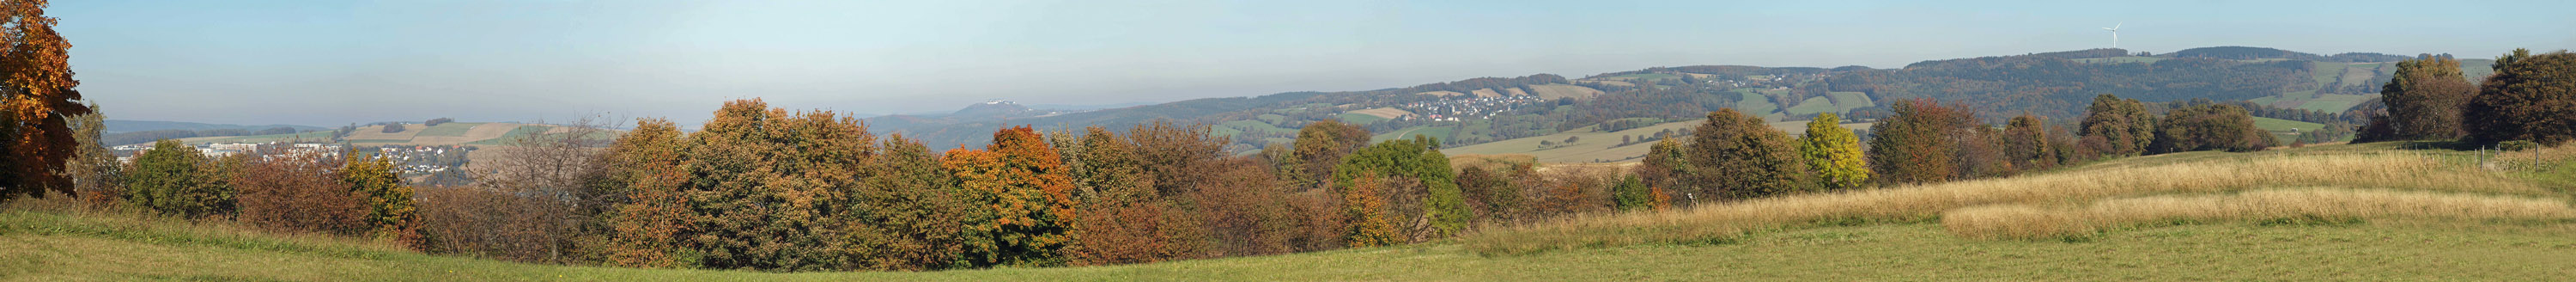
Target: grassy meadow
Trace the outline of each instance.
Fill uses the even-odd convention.
[[[1785,196],[1655,212],[1601,214],[1512,226],[1486,226],[1467,236],[1423,244],[1296,254],[1097,267],[1019,268],[930,272],[771,273],[734,271],[635,269],[525,264],[408,252],[381,241],[323,236],[266,233],[223,224],[81,211],[62,198],[19,201],[0,210],[0,281],[152,280],[445,281],[476,280],[679,281],[844,281],[1431,280],[1435,281],[1852,280],[2551,280],[2575,277],[2576,217],[2569,193],[2576,192],[2576,146],[2480,157],[2464,151],[2399,149],[2422,145],[2385,143],[2288,148],[2254,153],[2198,152],[2118,159],[2016,177]],[[1524,157],[1508,156],[1490,161],[1514,162]]]

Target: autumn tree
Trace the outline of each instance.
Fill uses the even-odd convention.
[[[21,196],[44,197],[47,192],[70,194],[75,193],[73,180],[64,172],[67,162],[77,155],[78,143],[70,124],[70,117],[91,113],[91,108],[78,102],[82,97],[68,64],[68,49],[72,46],[53,29],[58,19],[45,14],[48,3],[42,0],[0,2],[0,35],[0,63],[0,90],[0,151],[10,152],[0,155],[0,203]],[[206,211],[176,205],[162,208],[183,208],[177,212],[193,213]],[[165,156],[165,161],[180,161]]]
[[[2458,61],[2445,56],[2422,55],[2417,59],[2400,62],[2393,79],[2382,87],[2380,100],[2388,107],[2389,124],[2400,139],[2454,139],[2465,134],[2461,126],[2461,118],[2467,102],[2478,90],[2463,78]]]
[[[1695,169],[1688,161],[1688,149],[1679,138],[1664,138],[1650,145],[1649,152],[1633,170],[1647,186],[1662,189],[1669,187],[1687,193],[1696,193],[1696,189],[1684,189],[1696,186],[1686,185]],[[1683,194],[1685,200],[1695,200],[1697,194]]]
[[[335,175],[357,196],[364,212],[361,220],[369,226],[370,232],[380,238],[392,239],[418,249],[426,242],[419,229],[420,218],[414,199],[414,187],[403,185],[398,171],[398,167],[390,157],[380,156],[365,156],[351,152]]]
[[[2159,125],[2155,141],[2149,148],[2149,152],[2158,154],[2206,150],[2223,150],[2233,152],[2247,152],[2263,150],[2278,143],[2270,133],[2255,126],[2251,117],[2243,108],[2225,104],[2200,104],[2171,110]]]
[[[2096,97],[2088,108],[2088,112],[2079,125],[2079,135],[2083,136],[2083,148],[2097,155],[2116,156],[2140,154],[2153,140],[2155,116],[2147,111],[2143,103],[2134,99],[2121,99],[2108,93]]]
[[[1470,166],[1462,168],[1457,176],[1457,185],[1467,197],[1472,207],[1476,209],[1477,213],[1489,219],[1508,219],[1515,209],[1521,204],[1522,198],[1517,188],[1505,177],[1505,173],[1496,172],[1492,169]]]
[[[1426,210],[1427,221],[1435,233],[1427,236],[1436,237],[1459,234],[1475,216],[1466,204],[1463,193],[1456,185],[1455,176],[1446,156],[1438,151],[1438,141],[1427,137],[1417,137],[1409,140],[1390,140],[1355,151],[1345,158],[1340,166],[1334,167],[1333,182],[1337,188],[1353,185],[1352,180],[1366,174],[1378,175],[1389,181],[1388,188],[1421,187],[1426,193],[1420,207],[1397,205],[1392,208],[1421,208]]]
[[[1248,157],[1231,157],[1204,163],[1198,181],[1189,181],[1186,200],[1195,204],[1207,238],[1214,244],[1209,251],[1209,256],[1241,256],[1275,254],[1311,249],[1311,245],[1342,246],[1339,220],[1341,211],[1334,210],[1338,195],[1326,193],[1309,193],[1289,194],[1272,173],[1273,166],[1265,160]],[[1306,206],[1323,207],[1319,209],[1310,209]]]
[[[1957,148],[1953,139],[1962,132],[1975,126],[1974,113],[1960,106],[1946,107],[1935,101],[1924,99],[1897,101],[1890,106],[1893,114],[1873,126],[1874,138],[1870,141],[1869,162],[1876,168],[1877,178],[1884,184],[1909,184],[1943,182],[1963,177],[1955,161]]]
[[[1069,241],[1069,233],[1078,219],[1075,210],[1074,187],[1061,164],[1061,157],[1032,128],[1021,126],[997,131],[987,150],[956,149],[948,152],[942,166],[952,172],[969,200],[988,207],[996,217],[991,224],[974,227],[977,232],[989,234],[993,253],[970,254],[969,259],[981,265],[1055,265],[1064,263],[1059,253]]]
[[[1371,136],[1367,130],[1358,126],[1328,119],[1310,123],[1301,128],[1292,144],[1293,148],[1288,158],[1281,160],[1281,174],[1293,187],[1317,188],[1330,183],[1327,181],[1337,174],[1333,168],[1343,163],[1342,158],[1363,147],[1367,147]]]
[[[2059,160],[2055,145],[2051,143],[2052,137],[2046,126],[2046,119],[2026,113],[2010,119],[1999,137],[1999,144],[2012,169],[2017,171],[2043,169],[2056,166]]]
[[[1803,161],[1816,172],[1818,188],[1832,190],[1860,188],[1868,184],[1872,173],[1866,161],[1858,139],[1852,130],[1839,126],[1840,118],[1832,113],[1821,113],[1809,122],[1803,136],[1797,140],[1797,149]]]
[[[1743,114],[1732,109],[1723,109],[1708,114],[1706,119],[1696,130],[1689,145],[1687,159],[1697,171],[1691,174],[1693,183],[1699,185],[1698,190],[1707,195],[1725,198],[1752,198],[1775,194],[1806,191],[1812,181],[1812,173],[1786,134],[1769,127],[1762,118]]]
[[[635,127],[615,140],[603,154],[599,164],[604,171],[597,190],[607,210],[597,220],[604,228],[584,248],[597,260],[610,265],[630,267],[673,267],[684,266],[676,253],[684,236],[682,229],[692,220],[687,197],[682,190],[692,178],[685,166],[688,143],[674,123],[661,119],[639,119]]]
[[[211,160],[192,147],[173,140],[163,140],[155,143],[153,149],[137,154],[125,183],[127,204],[162,214],[194,218],[233,212],[235,192],[230,182],[232,178],[216,160]]]
[[[727,102],[700,131],[688,135],[686,167],[694,177],[682,191],[688,195],[692,221],[686,229],[694,232],[683,245],[703,267],[733,269],[808,270],[852,268],[845,254],[854,247],[845,245],[840,211],[847,207],[848,187],[855,186],[860,166],[873,158],[875,139],[856,118],[840,116],[828,111],[796,112],[772,108],[758,99]]]
[[[1214,177],[1215,165],[1230,154],[1224,148],[1231,140],[1209,134],[1212,127],[1206,124],[1181,124],[1161,118],[1133,126],[1128,132],[1127,137],[1134,146],[1134,155],[1144,172],[1151,177],[1154,190],[1167,199],[1189,192],[1189,187]]]
[[[1077,265],[1095,265],[1156,262],[1195,253],[1195,223],[1162,197],[1138,152],[1136,144],[1101,127],[1089,127],[1072,145],[1081,149],[1064,151],[1080,152],[1080,157],[1070,157],[1069,174],[1077,189],[1078,215],[1072,230],[1073,241],[1065,248],[1070,262]]]
[[[2466,122],[2474,142],[2489,144],[2520,140],[2555,146],[2576,139],[2576,55],[2563,50],[2544,54],[2533,54],[2527,50],[2519,49],[2499,58],[2494,66],[2495,74],[2480,85],[2480,92],[2468,103]]]
[[[1357,248],[1394,245],[1403,243],[1401,236],[1397,234],[1393,216],[1387,211],[1389,205],[1386,193],[1386,183],[1373,172],[1358,172],[1350,180],[1341,181],[1348,184],[1339,185],[1344,204],[1343,213],[1346,221],[1344,235],[1350,247]]]
[[[956,186],[955,174],[943,166],[938,155],[923,144],[900,135],[891,135],[883,143],[883,153],[864,168],[869,174],[855,192],[849,216],[857,258],[864,269],[925,270],[986,266],[968,258],[970,254],[992,254],[997,252],[991,231],[980,228],[994,225],[994,216],[987,203],[971,201],[966,192]]]

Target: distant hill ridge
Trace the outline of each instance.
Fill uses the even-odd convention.
[[[298,131],[313,130],[327,130],[331,128],[313,126],[280,124],[264,125],[211,124],[205,123],[170,121],[121,120],[104,120],[102,133],[119,133],[158,130],[186,130],[193,131],[219,129],[229,129],[260,130],[281,127],[293,128]]]
[[[1551,74],[1478,78],[1363,91],[1288,92],[1257,96],[1209,98],[1054,114],[1020,105],[976,104],[947,115],[897,115],[868,118],[872,132],[900,133],[928,144],[983,145],[995,128],[1027,124],[1048,130],[1071,130],[1094,125],[1119,131],[1155,119],[1213,125],[1212,134],[1230,138],[1237,153],[1293,139],[1296,129],[1316,120],[1339,119],[1362,123],[1375,133],[1408,132],[1434,134],[1450,147],[1576,130],[1605,122],[1641,119],[1684,120],[1724,107],[1761,114],[1776,121],[1802,120],[1817,113],[1839,113],[1865,120],[1880,114],[1894,100],[1928,98],[1969,107],[1995,119],[2026,112],[2064,120],[2081,114],[2083,103],[2098,94],[2111,94],[2157,102],[2186,100],[2251,101],[2288,108],[2339,111],[2370,101],[2366,85],[2384,81],[2383,64],[2414,57],[2376,53],[2316,54],[2261,47],[2218,46],[2155,54],[2108,48],[1955,59],[1928,60],[1893,69],[1850,66],[1828,68],[1719,65],[1654,67],[1573,78]],[[1387,108],[1429,116],[1434,111],[1476,110],[1475,115],[1450,114],[1456,121],[1368,115],[1359,111]],[[1458,102],[1529,96],[1550,97],[1544,101]],[[1583,95],[1544,95],[1540,93],[1587,93]]]

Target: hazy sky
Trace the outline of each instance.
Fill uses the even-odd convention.
[[[111,119],[170,120],[221,123],[323,125],[448,117],[472,121],[560,119],[601,111],[617,117],[662,116],[687,124],[701,122],[724,100],[761,97],[778,107],[868,113],[947,111],[996,97],[1031,104],[1101,104],[1312,91],[1368,90],[1477,77],[1553,73],[1573,77],[1650,67],[1714,64],[1829,67],[1851,65],[1890,68],[1925,60],[2109,47],[2107,27],[2122,23],[2121,48],[2161,53],[2206,46],[2260,46],[2307,52],[2451,53],[2483,59],[2517,47],[2552,50],[2576,47],[2576,1],[2324,1],[2301,3],[2265,1],[1862,1],[1528,1],[1155,1],[978,2],[974,1],[170,1],[56,0],[48,13],[62,19],[57,29],[73,42],[72,63],[85,95],[105,106]]]

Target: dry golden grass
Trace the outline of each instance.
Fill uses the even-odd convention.
[[[1941,215],[1941,223],[1951,233],[1962,237],[1980,239],[2059,239],[2078,238],[2117,228],[2164,223],[2268,220],[2290,222],[2306,220],[2345,221],[2388,218],[2550,220],[2576,218],[2576,209],[2572,209],[2561,199],[2482,195],[2420,191],[2362,190],[2327,188],[2304,188],[2300,189],[2259,190],[2230,195],[2175,195],[2103,200],[2081,207],[2053,209],[2017,204],[1974,207],[1952,210]]]
[[[2520,151],[2507,152],[2499,151],[2489,151],[2490,154],[2494,154],[2483,167],[2501,170],[2524,170],[2545,169],[2550,164],[2566,163],[2571,160],[2576,160],[2576,145],[2563,145]]]
[[[2408,154],[2374,155],[2268,156],[2237,160],[2218,160],[2151,166],[2088,170],[2077,173],[2063,173],[1769,198],[1703,205],[1679,211],[1579,216],[1528,225],[1490,227],[1461,239],[1469,249],[1485,255],[1509,255],[1579,248],[1656,243],[1722,243],[1755,231],[1802,225],[1825,225],[1873,222],[1925,222],[1951,209],[1998,204],[2067,205],[2091,202],[2098,199],[2164,194],[2221,193],[2272,187],[2322,186],[2540,196],[2554,195],[2551,191],[2522,181]]]

